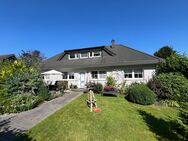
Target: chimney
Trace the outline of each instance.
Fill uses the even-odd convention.
[[[113,38],[111,41],[111,48],[114,48],[115,46],[115,40]]]

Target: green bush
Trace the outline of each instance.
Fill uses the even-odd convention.
[[[157,98],[160,100],[174,100],[180,102],[187,102],[188,100],[188,81],[184,76],[180,74],[168,73],[163,73],[154,77],[153,79],[148,82],[148,86],[157,94]]]
[[[117,87],[116,86],[116,80],[111,76],[109,76],[105,79],[107,79],[106,85],[109,86]]]
[[[160,103],[166,106],[171,107],[178,107],[179,109],[180,106],[178,102],[173,100],[161,100]]]
[[[128,89],[126,98],[128,98],[126,99],[132,102],[144,105],[149,105],[154,103],[155,101],[155,96],[154,92],[149,89],[145,84],[141,84],[135,83],[131,85]]]
[[[104,86],[100,83],[96,83],[95,85],[94,83],[94,88],[93,89],[94,93],[98,93],[98,94],[102,93],[103,87]]]
[[[51,96],[50,92],[49,91],[46,86],[42,83],[39,87],[38,94],[38,95],[41,99],[42,100],[49,100]]]
[[[0,72],[0,111],[1,113],[5,113],[18,112],[30,109],[36,106],[42,101],[47,99],[48,97],[47,89],[44,87],[44,83],[41,76],[40,72],[35,68],[30,67],[26,67],[24,63],[19,60],[15,60],[17,61],[6,62],[6,63],[1,65]]]

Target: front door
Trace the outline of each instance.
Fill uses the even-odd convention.
[[[86,73],[82,72],[80,74],[80,88],[84,88],[85,86],[85,74]]]

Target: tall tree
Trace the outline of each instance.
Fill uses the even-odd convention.
[[[171,55],[176,53],[175,49],[174,51],[172,47],[168,46],[164,46],[159,49],[159,50],[154,53],[154,57],[155,56],[165,59],[168,57],[172,56]]]
[[[24,62],[27,67],[33,67],[38,68],[40,64],[45,58],[43,54],[39,51],[38,50],[35,50],[31,51],[22,51],[21,56],[20,54],[20,59]]]

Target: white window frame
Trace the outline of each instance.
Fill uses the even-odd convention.
[[[62,74],[62,78],[64,80],[72,80],[76,79],[75,78],[75,76],[74,72],[67,72],[63,72],[63,74],[66,73],[67,77],[66,79],[65,78],[64,79]],[[74,78],[72,78],[74,79],[70,78],[70,74],[74,74],[73,75]]]
[[[80,59],[88,58],[89,57],[89,53],[88,52],[83,53],[85,54],[87,54],[87,57],[82,57],[83,52],[82,54],[81,52],[80,55]]]
[[[107,72],[105,71],[98,71],[98,79],[104,80],[105,78],[106,80],[107,74]],[[105,72],[106,73],[101,73],[101,72]],[[101,77],[102,76],[104,77]]]
[[[144,76],[143,75],[143,69],[134,69],[134,78],[136,79],[143,79]],[[136,78],[135,75],[135,74],[139,74],[137,75],[141,74],[143,76],[141,77]],[[141,70],[141,73],[140,72],[138,73],[135,72],[135,70]]]
[[[75,56],[75,58],[70,58],[70,56],[71,54],[68,55],[69,60],[72,60],[79,59],[79,54],[77,53],[73,53]]]
[[[132,78],[125,78],[125,74],[126,68],[124,71],[124,79],[127,80],[139,79],[143,79],[144,77],[144,70],[141,68],[136,68],[134,69],[128,69],[126,70],[131,70],[132,74]],[[140,78],[135,78],[135,70],[141,70],[142,72],[142,77]]]
[[[94,51],[90,53],[89,51],[89,56],[90,58],[101,57],[102,52],[100,51]],[[99,56],[95,56],[93,55],[97,52],[99,52],[100,55]],[[91,54],[92,54],[92,55],[91,56]]]
[[[50,75],[48,74],[46,74],[45,77],[45,79],[50,79]]]
[[[133,69],[125,69],[124,72],[124,78],[127,79],[132,79],[133,78]],[[129,78],[125,78],[125,74],[131,74],[132,76],[131,78],[127,77]],[[131,72],[125,72],[129,70]]]

